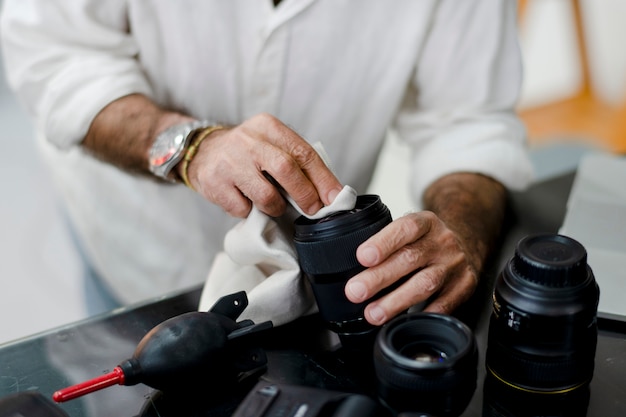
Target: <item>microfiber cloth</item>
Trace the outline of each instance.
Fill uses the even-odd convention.
[[[203,288],[199,305],[199,311],[208,311],[220,297],[240,291],[247,291],[248,305],[238,319],[249,319],[257,323],[271,320],[275,326],[287,323],[301,316],[317,312],[317,306],[311,289],[306,279],[302,276],[293,242],[293,221],[302,214],[311,219],[319,219],[335,212],[353,209],[356,203],[357,193],[352,187],[346,185],[329,206],[325,206],[313,215],[306,215],[289,196],[285,196],[289,203],[288,208],[283,216],[276,218],[270,217],[253,206],[247,218],[235,225],[225,236],[224,249],[216,255]],[[328,161],[320,146],[316,145],[317,150],[328,165]]]

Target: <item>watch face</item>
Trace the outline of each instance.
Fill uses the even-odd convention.
[[[201,122],[192,122],[173,126],[167,129],[158,135],[149,152],[149,168],[152,173],[162,178],[170,180],[168,175],[172,169],[183,157],[185,148],[186,148],[190,133],[203,125]]]
[[[164,141],[156,141],[150,152],[150,166],[161,166],[172,159],[177,153],[181,151],[187,136],[185,132],[177,132],[176,134]]]

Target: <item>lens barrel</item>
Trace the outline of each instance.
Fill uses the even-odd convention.
[[[294,223],[295,230],[294,241],[301,269],[311,284],[321,316],[331,330],[338,334],[342,341],[352,336],[366,335],[375,331],[375,327],[367,323],[364,318],[364,309],[367,302],[357,304],[351,302],[346,298],[344,290],[346,282],[353,276],[365,269],[356,259],[356,251],[359,245],[392,221],[390,212],[377,195],[359,195],[354,210],[338,212],[316,221],[303,216],[298,217]]]
[[[497,278],[493,293],[493,310],[490,319],[486,360],[487,370],[494,378],[507,386],[527,392],[554,394],[585,388],[593,376],[595,351],[597,340],[597,310],[599,298],[599,289],[587,260],[586,250],[578,241],[566,236],[555,234],[539,234],[525,237],[518,242],[514,255],[505,266]]]
[[[588,383],[575,390],[548,394],[525,391],[508,385],[497,379],[491,373],[486,374],[483,386],[483,408],[482,417],[536,417],[540,416],[559,417],[586,417],[590,398],[590,391]]]
[[[382,401],[396,412],[408,412],[429,413],[443,417],[459,416],[466,408],[476,389],[478,356],[476,340],[470,329],[461,321],[451,316],[432,313],[408,313],[397,317],[384,326],[378,334],[374,348],[374,364],[378,385],[378,392]]]

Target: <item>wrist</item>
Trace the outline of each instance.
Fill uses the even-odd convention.
[[[176,169],[179,176],[187,187],[195,191],[196,191],[190,180],[190,176],[189,172],[191,163],[195,157],[200,147],[205,140],[215,132],[221,130],[225,129],[225,127],[221,125],[212,125],[204,128],[201,128],[195,131],[191,138],[190,144],[189,144],[181,161],[177,164]]]
[[[471,264],[478,272],[482,271],[487,259],[494,247],[501,230],[506,204],[506,192],[503,185],[490,177],[475,173],[454,173],[443,177],[433,183],[426,191],[424,197],[424,207],[434,212],[457,236],[461,245],[470,258]]]

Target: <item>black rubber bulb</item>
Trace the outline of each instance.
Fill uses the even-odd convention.
[[[210,375],[202,384],[204,388],[212,381],[219,385],[212,388],[225,389],[236,383],[240,373],[260,368],[266,364],[266,358],[262,350],[244,343],[245,336],[273,327],[271,322],[256,324],[248,320],[239,322],[235,321],[247,305],[247,298],[244,291],[220,298],[209,312],[189,312],[164,321],[149,331],[141,340],[131,358],[124,361],[107,374],[57,391],[52,395],[55,402],[64,402],[113,385],[133,385],[141,383],[162,391],[175,391],[192,389],[199,377]]]

